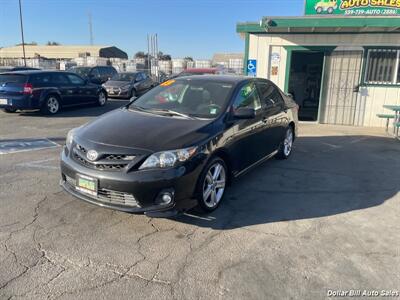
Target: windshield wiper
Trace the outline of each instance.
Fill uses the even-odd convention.
[[[149,109],[150,111],[155,112],[166,113],[166,114],[178,116],[192,119],[196,119],[193,116],[186,114],[178,112],[173,110],[165,109]]]
[[[148,112],[165,114],[169,115],[178,116],[191,119],[196,119],[195,117],[188,114],[181,113],[173,110],[166,109],[148,108],[143,108],[143,107],[132,104],[133,105],[128,105],[128,109],[131,108],[136,109],[142,111]]]

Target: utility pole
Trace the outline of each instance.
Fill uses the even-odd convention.
[[[91,13],[88,14],[89,22],[89,27],[90,41],[90,45],[93,45],[94,43],[93,33],[92,22],[92,17]]]
[[[26,59],[25,48],[24,35],[23,26],[22,13],[21,0],[19,0],[19,5],[20,21],[21,32],[22,44],[23,52],[24,66],[26,66]]]

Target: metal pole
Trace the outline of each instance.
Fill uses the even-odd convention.
[[[147,54],[147,68],[149,72],[149,76],[150,74],[150,41],[149,34],[147,34],[147,51],[148,49]]]
[[[26,66],[26,59],[25,48],[24,35],[23,26],[22,13],[21,0],[19,0],[19,5],[20,21],[21,33],[22,41],[23,55],[24,63],[25,68]]]
[[[159,81],[159,57],[158,53],[159,55],[158,42],[158,34],[155,34],[155,41],[156,57],[156,73],[157,81]]]
[[[92,17],[91,13],[88,14],[89,22],[89,27],[90,41],[90,45],[93,45],[94,43],[93,31],[92,24]]]

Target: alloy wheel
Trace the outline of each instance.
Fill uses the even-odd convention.
[[[99,105],[102,106],[106,103],[106,96],[104,92],[100,92],[98,99]]]
[[[207,207],[212,208],[216,207],[221,200],[225,190],[226,180],[226,173],[225,168],[220,162],[216,162],[209,168],[204,180],[203,187],[203,199],[204,203]]]
[[[291,152],[293,144],[293,132],[291,128],[289,128],[286,133],[284,141],[283,150],[285,156],[289,156]]]
[[[59,108],[59,104],[58,99],[54,97],[50,97],[47,102],[48,111],[52,114],[54,114],[58,112]]]

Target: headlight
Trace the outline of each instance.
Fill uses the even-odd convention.
[[[77,128],[73,128],[75,129],[70,130],[67,135],[66,141],[66,145],[69,150],[73,142],[74,136],[74,134]]]
[[[190,148],[168,151],[164,151],[153,154],[146,159],[139,169],[160,168],[166,168],[175,166],[177,163],[186,161],[190,158],[196,153],[197,147],[190,147]]]

